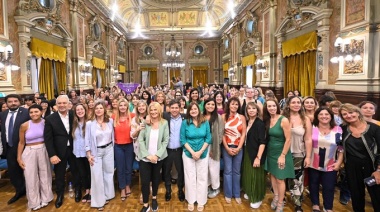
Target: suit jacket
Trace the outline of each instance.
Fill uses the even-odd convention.
[[[163,114],[163,118],[168,122],[169,133],[170,135],[170,126],[171,114],[168,112],[164,112]],[[182,120],[182,122],[185,118],[185,114],[180,113]]]
[[[158,156],[159,160],[162,160],[167,157],[167,148],[166,150],[169,140],[169,130],[168,123],[166,120],[162,120],[162,121],[159,125],[159,131],[157,149],[156,156]],[[149,145],[150,135],[152,127],[151,125],[145,125],[145,129],[140,132],[138,139],[140,149],[139,151],[138,158],[141,160],[148,156],[149,156],[149,151],[148,153]]]
[[[22,108],[24,107],[19,107],[18,112],[16,118],[14,122],[13,134],[12,138],[13,142],[13,146],[18,146],[19,140],[19,132],[21,124],[22,124],[30,119],[28,109]],[[7,150],[8,148],[6,136],[6,128],[5,124],[9,111],[9,109],[1,113],[0,112],[1,126],[1,140],[3,147],[3,154],[1,155],[6,156],[7,154]]]
[[[70,151],[72,151],[73,147],[72,127],[73,121],[73,113],[71,110],[68,112],[69,120],[69,133],[67,133],[66,129],[60,117],[59,112],[54,113],[45,118],[44,137],[45,143],[49,158],[56,155],[60,158],[64,156],[68,147],[67,144],[68,140],[70,143]]]

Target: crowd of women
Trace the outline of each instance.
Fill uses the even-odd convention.
[[[283,211],[286,189],[290,192],[295,211],[303,211],[304,189],[308,185],[313,211],[333,211],[334,193],[338,175],[344,169],[346,179],[342,189],[349,188],[353,211],[365,211],[365,188],[369,193],[374,211],[380,211],[380,159],[378,147],[380,143],[380,122],[373,119],[378,105],[369,101],[364,101],[357,106],[339,102],[331,92],[324,95],[318,101],[312,96],[301,97],[300,92],[288,92],[280,105],[272,90],[267,90],[263,95],[260,88],[232,88],[228,91],[215,85],[200,89],[174,90],[159,87],[149,88],[138,87],[134,93],[126,94],[117,87],[108,90],[96,89],[94,96],[80,92],[80,96],[73,90],[67,96],[62,93],[56,100],[50,102],[36,94],[34,101],[39,102],[33,105],[33,98],[27,98],[25,105],[21,106],[21,98],[16,95],[8,95],[2,105],[1,120],[2,143],[9,164],[14,160],[23,171],[29,207],[36,211],[53,200],[51,164],[53,164],[56,175],[57,194],[56,207],[62,206],[63,197],[60,167],[69,163],[74,180],[76,202],[90,202],[91,206],[103,210],[108,202],[115,197],[113,177],[115,166],[121,201],[125,201],[131,194],[133,161],[138,160],[140,168],[142,211],[158,210],[157,192],[162,175],[166,188],[165,201],[171,200],[170,177],[178,169],[178,197],[180,201],[187,200],[189,211],[193,211],[197,203],[197,211],[203,211],[208,199],[218,196],[220,192],[220,166],[223,159],[223,192],[226,203],[231,203],[232,199],[238,204],[242,203],[241,190],[252,208],[259,208],[266,194],[266,180],[269,175],[273,195],[269,206],[278,212]],[[15,126],[18,121],[13,112],[22,111],[22,106],[28,109],[29,117],[20,123],[19,131]],[[13,145],[11,135],[16,129],[19,139],[16,155],[10,154]],[[183,158],[171,171],[173,160],[171,155],[178,150]],[[59,137],[67,150],[61,153],[56,142]],[[23,193],[12,181],[16,189],[15,202]],[[319,199],[320,184],[322,188],[323,205]],[[82,198],[82,188],[86,192]]]

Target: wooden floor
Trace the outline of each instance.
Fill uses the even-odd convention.
[[[270,203],[273,197],[268,188],[267,193],[262,205],[259,209],[250,209],[248,200],[243,199],[243,203],[239,205],[233,200],[231,204],[227,204],[224,200],[223,193],[219,194],[217,198],[209,199],[205,207],[205,212],[246,212],[250,211],[261,212],[273,211],[270,208]],[[132,188],[132,194],[126,201],[122,202],[120,199],[120,192],[116,190],[116,198],[110,201],[110,203],[106,206],[104,211],[108,211],[117,212],[121,211],[136,212],[140,211],[142,207],[139,202],[140,189],[138,187],[138,177],[136,176],[132,179],[135,184]],[[25,196],[15,203],[8,206],[6,202],[14,195],[14,190],[8,179],[0,179],[0,211],[18,212],[29,211],[31,210],[27,208],[27,200]],[[172,201],[168,202],[164,200],[165,190],[163,183],[160,184],[158,196],[159,211],[171,212],[182,211],[187,211],[187,202],[179,202],[177,195],[177,189],[176,185],[173,185]],[[55,199],[46,207],[38,211],[42,212],[59,211],[68,211],[72,212],[81,211],[98,211],[90,207],[89,203],[75,203],[74,199],[69,197],[66,192],[63,205],[58,209],[55,208],[54,203]],[[336,189],[334,201],[334,211],[344,212],[345,211],[352,211],[351,202],[346,206],[341,205],[339,202],[339,191]],[[302,206],[305,212],[311,211],[311,201],[307,196]],[[288,202],[284,209],[285,212],[294,211],[293,206],[290,202],[289,194],[287,194]],[[369,201],[368,195],[367,194],[366,212],[370,212],[373,211]]]

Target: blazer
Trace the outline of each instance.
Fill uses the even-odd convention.
[[[170,126],[171,114],[169,112],[164,112],[163,114],[163,118],[168,122],[169,134],[170,132]],[[180,115],[182,119],[182,122],[185,118],[185,114],[180,113]]]
[[[156,156],[158,156],[159,160],[162,160],[167,157],[167,148],[166,150],[169,140],[169,131],[168,122],[164,119],[162,119],[160,124],[159,125],[159,131],[157,149]],[[151,125],[145,125],[145,129],[141,131],[138,137],[138,140],[140,149],[138,155],[138,159],[141,160],[149,156],[149,152],[148,152],[150,136],[151,131],[152,127]]]
[[[262,144],[266,145],[267,144],[267,140],[265,138],[265,126],[264,122],[260,119],[256,118],[250,129],[248,130],[246,138],[246,144],[245,148],[251,161],[252,165],[258,153],[259,147]],[[266,149],[265,149],[261,157],[260,164],[263,165],[265,161],[266,157]]]
[[[97,148],[96,131],[98,130],[97,126],[97,122],[94,118],[94,120],[88,121],[86,123],[85,143],[85,148],[86,152],[89,151],[91,151],[91,155],[94,156],[98,155],[97,154]],[[114,132],[113,119],[110,118],[108,123],[107,124],[108,128],[112,130],[111,134],[111,138],[110,143],[111,141],[114,145]]]
[[[27,121],[30,120],[28,109],[19,106],[18,111],[16,118],[14,122],[13,135],[12,137],[13,145],[17,147],[19,142],[19,132],[21,124],[22,124]],[[6,136],[6,128],[5,124],[9,111],[9,109],[5,111],[0,113],[1,127],[1,140],[3,147],[3,154],[4,158],[7,154],[8,148]]]
[[[73,112],[68,110],[69,122],[69,133],[67,132],[65,127],[60,117],[59,112],[54,113],[45,118],[44,137],[45,143],[49,158],[53,156],[58,156],[59,158],[63,158],[65,154],[68,147],[67,145],[67,141],[71,142],[69,148],[71,152],[73,148],[72,126],[73,122]]]

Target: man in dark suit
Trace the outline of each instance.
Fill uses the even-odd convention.
[[[9,205],[16,201],[21,197],[26,194],[25,185],[25,180],[23,175],[23,171],[19,165],[17,161],[17,152],[19,140],[19,131],[21,124],[30,119],[30,117],[27,109],[21,107],[21,96],[14,94],[10,94],[5,97],[5,101],[9,109],[1,113],[0,117],[1,119],[1,139],[3,147],[3,156],[7,158],[8,171],[11,183],[15,187],[16,191],[15,196],[11,198],[8,202]]]
[[[182,157],[182,149],[180,141],[180,130],[184,116],[184,114],[180,114],[180,104],[178,99],[172,99],[169,104],[170,109],[170,113],[165,112],[162,117],[168,121],[169,131],[169,142],[167,147],[167,151],[168,155],[164,160],[163,168],[165,184],[166,189],[165,200],[168,201],[171,199],[171,173],[173,162],[178,173],[178,178],[177,182],[178,190],[178,197],[181,202],[185,200],[185,196],[183,191],[184,185],[184,171]]]
[[[45,143],[50,161],[54,166],[57,197],[55,204],[56,208],[58,208],[62,205],[64,196],[65,186],[65,177],[67,162],[69,162],[72,176],[74,181],[73,184],[76,188],[75,196],[75,200],[79,202],[81,198],[81,191],[77,185],[76,174],[75,157],[73,153],[73,142],[72,131],[73,115],[72,111],[69,111],[68,108],[69,99],[67,95],[61,95],[57,98],[56,103],[58,108],[58,112],[54,113],[47,117],[45,121],[44,136]]]

